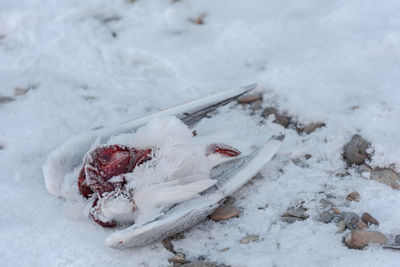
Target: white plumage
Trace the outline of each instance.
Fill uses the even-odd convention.
[[[118,143],[141,149],[152,149],[152,159],[135,168],[131,173],[123,174],[127,182],[126,190],[132,194],[136,209],[131,221],[139,222],[153,216],[157,216],[163,208],[194,198],[201,192],[214,185],[216,181],[209,178],[210,169],[216,164],[220,163],[219,157],[206,157],[206,149],[210,144],[207,139],[194,137],[191,130],[176,117],[164,117],[152,120],[133,134],[127,134],[111,138],[108,143],[113,144]],[[104,221],[121,218],[128,218],[133,208],[126,200],[125,196],[121,195],[112,199],[112,203],[105,203],[101,207],[100,215]]]

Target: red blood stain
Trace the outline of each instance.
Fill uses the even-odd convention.
[[[220,154],[224,156],[233,157],[240,155],[240,151],[237,149],[231,146],[223,144],[211,144],[207,149],[206,154],[207,156],[212,153],[216,154]]]
[[[116,226],[117,224],[115,220],[105,222],[99,219],[97,215],[101,207],[100,208],[100,203],[98,206],[98,199],[96,199],[93,204],[90,213],[91,216],[94,221],[103,227],[112,228]]]

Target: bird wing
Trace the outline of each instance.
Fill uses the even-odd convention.
[[[135,192],[135,202],[138,208],[142,210],[148,210],[165,205],[175,204],[194,198],[198,194],[215,184],[218,181],[210,179],[206,179],[194,182],[185,184],[176,184],[166,183],[155,185],[141,192]]]

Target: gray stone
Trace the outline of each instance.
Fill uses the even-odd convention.
[[[292,161],[296,166],[303,168],[308,168],[309,166],[307,162],[306,164],[304,157],[300,157],[296,158],[293,158]]]
[[[306,219],[310,216],[304,213],[308,210],[302,207],[291,207],[281,216],[284,217],[295,217],[303,219]]]
[[[400,235],[396,235],[394,241],[396,242],[394,243],[400,244]]]
[[[308,159],[312,158],[312,155],[310,154],[305,154],[304,156],[307,161]]]
[[[351,230],[357,229],[357,225],[356,225],[359,220],[359,216],[356,213],[352,212],[343,212],[341,215],[341,216],[345,223],[347,228]]]
[[[258,110],[260,110],[262,107],[262,101],[260,100],[258,100],[252,103],[251,104],[251,109],[255,111]]]
[[[236,200],[237,199],[231,196],[229,196],[227,197],[226,198],[224,202],[224,205],[233,205],[235,202]]]
[[[400,189],[400,178],[398,174],[392,170],[387,168],[383,169],[378,169],[372,170],[370,175],[370,179],[372,179],[390,186],[394,189]]]
[[[324,211],[320,216],[319,221],[326,223],[330,223],[333,219],[335,217],[327,211]]]
[[[286,116],[279,114],[276,108],[272,107],[268,107],[263,110],[262,115],[264,118],[268,118],[270,115],[274,115],[275,119],[273,122],[281,125],[286,128],[289,126],[290,122],[290,118]]]
[[[388,240],[386,236],[381,233],[376,231],[356,230],[350,233],[345,239],[345,243],[349,248],[356,249],[361,249],[369,245],[370,244],[374,243],[382,245],[385,245],[387,241]]]
[[[372,224],[379,225],[379,223],[373,216],[368,213],[363,213],[362,216],[361,220],[366,224],[369,225],[367,224]]]
[[[351,139],[344,147],[344,151],[343,156],[348,165],[348,166],[355,165],[360,165],[364,163],[365,159],[369,156],[367,152],[367,149],[372,145],[364,139],[360,136],[361,135],[356,134],[354,135],[353,135]]]
[[[393,244],[387,244],[382,247],[385,249],[387,249],[400,250],[400,245],[395,243]]]
[[[325,199],[322,199],[319,201],[322,207],[325,208],[330,208],[334,206],[334,204],[332,202]]]
[[[3,104],[8,103],[14,101],[14,98],[2,96],[0,96],[0,104]]]
[[[291,224],[298,221],[302,221],[306,220],[301,218],[295,217],[291,217],[283,216],[282,218],[281,216],[281,220],[284,222],[288,222],[287,223]]]

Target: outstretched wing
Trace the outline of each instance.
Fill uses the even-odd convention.
[[[106,143],[111,136],[133,132],[153,118],[160,116],[176,116],[189,126],[195,123],[212,111],[236,99],[242,95],[254,89],[257,85],[251,85],[239,90],[234,90],[226,91],[170,108],[141,118],[130,121],[121,125],[105,128],[76,136],[65,143],[50,154],[43,168],[44,179],[47,190],[54,195],[59,196],[60,186],[65,176],[81,164],[85,155],[95,143],[98,145]]]

